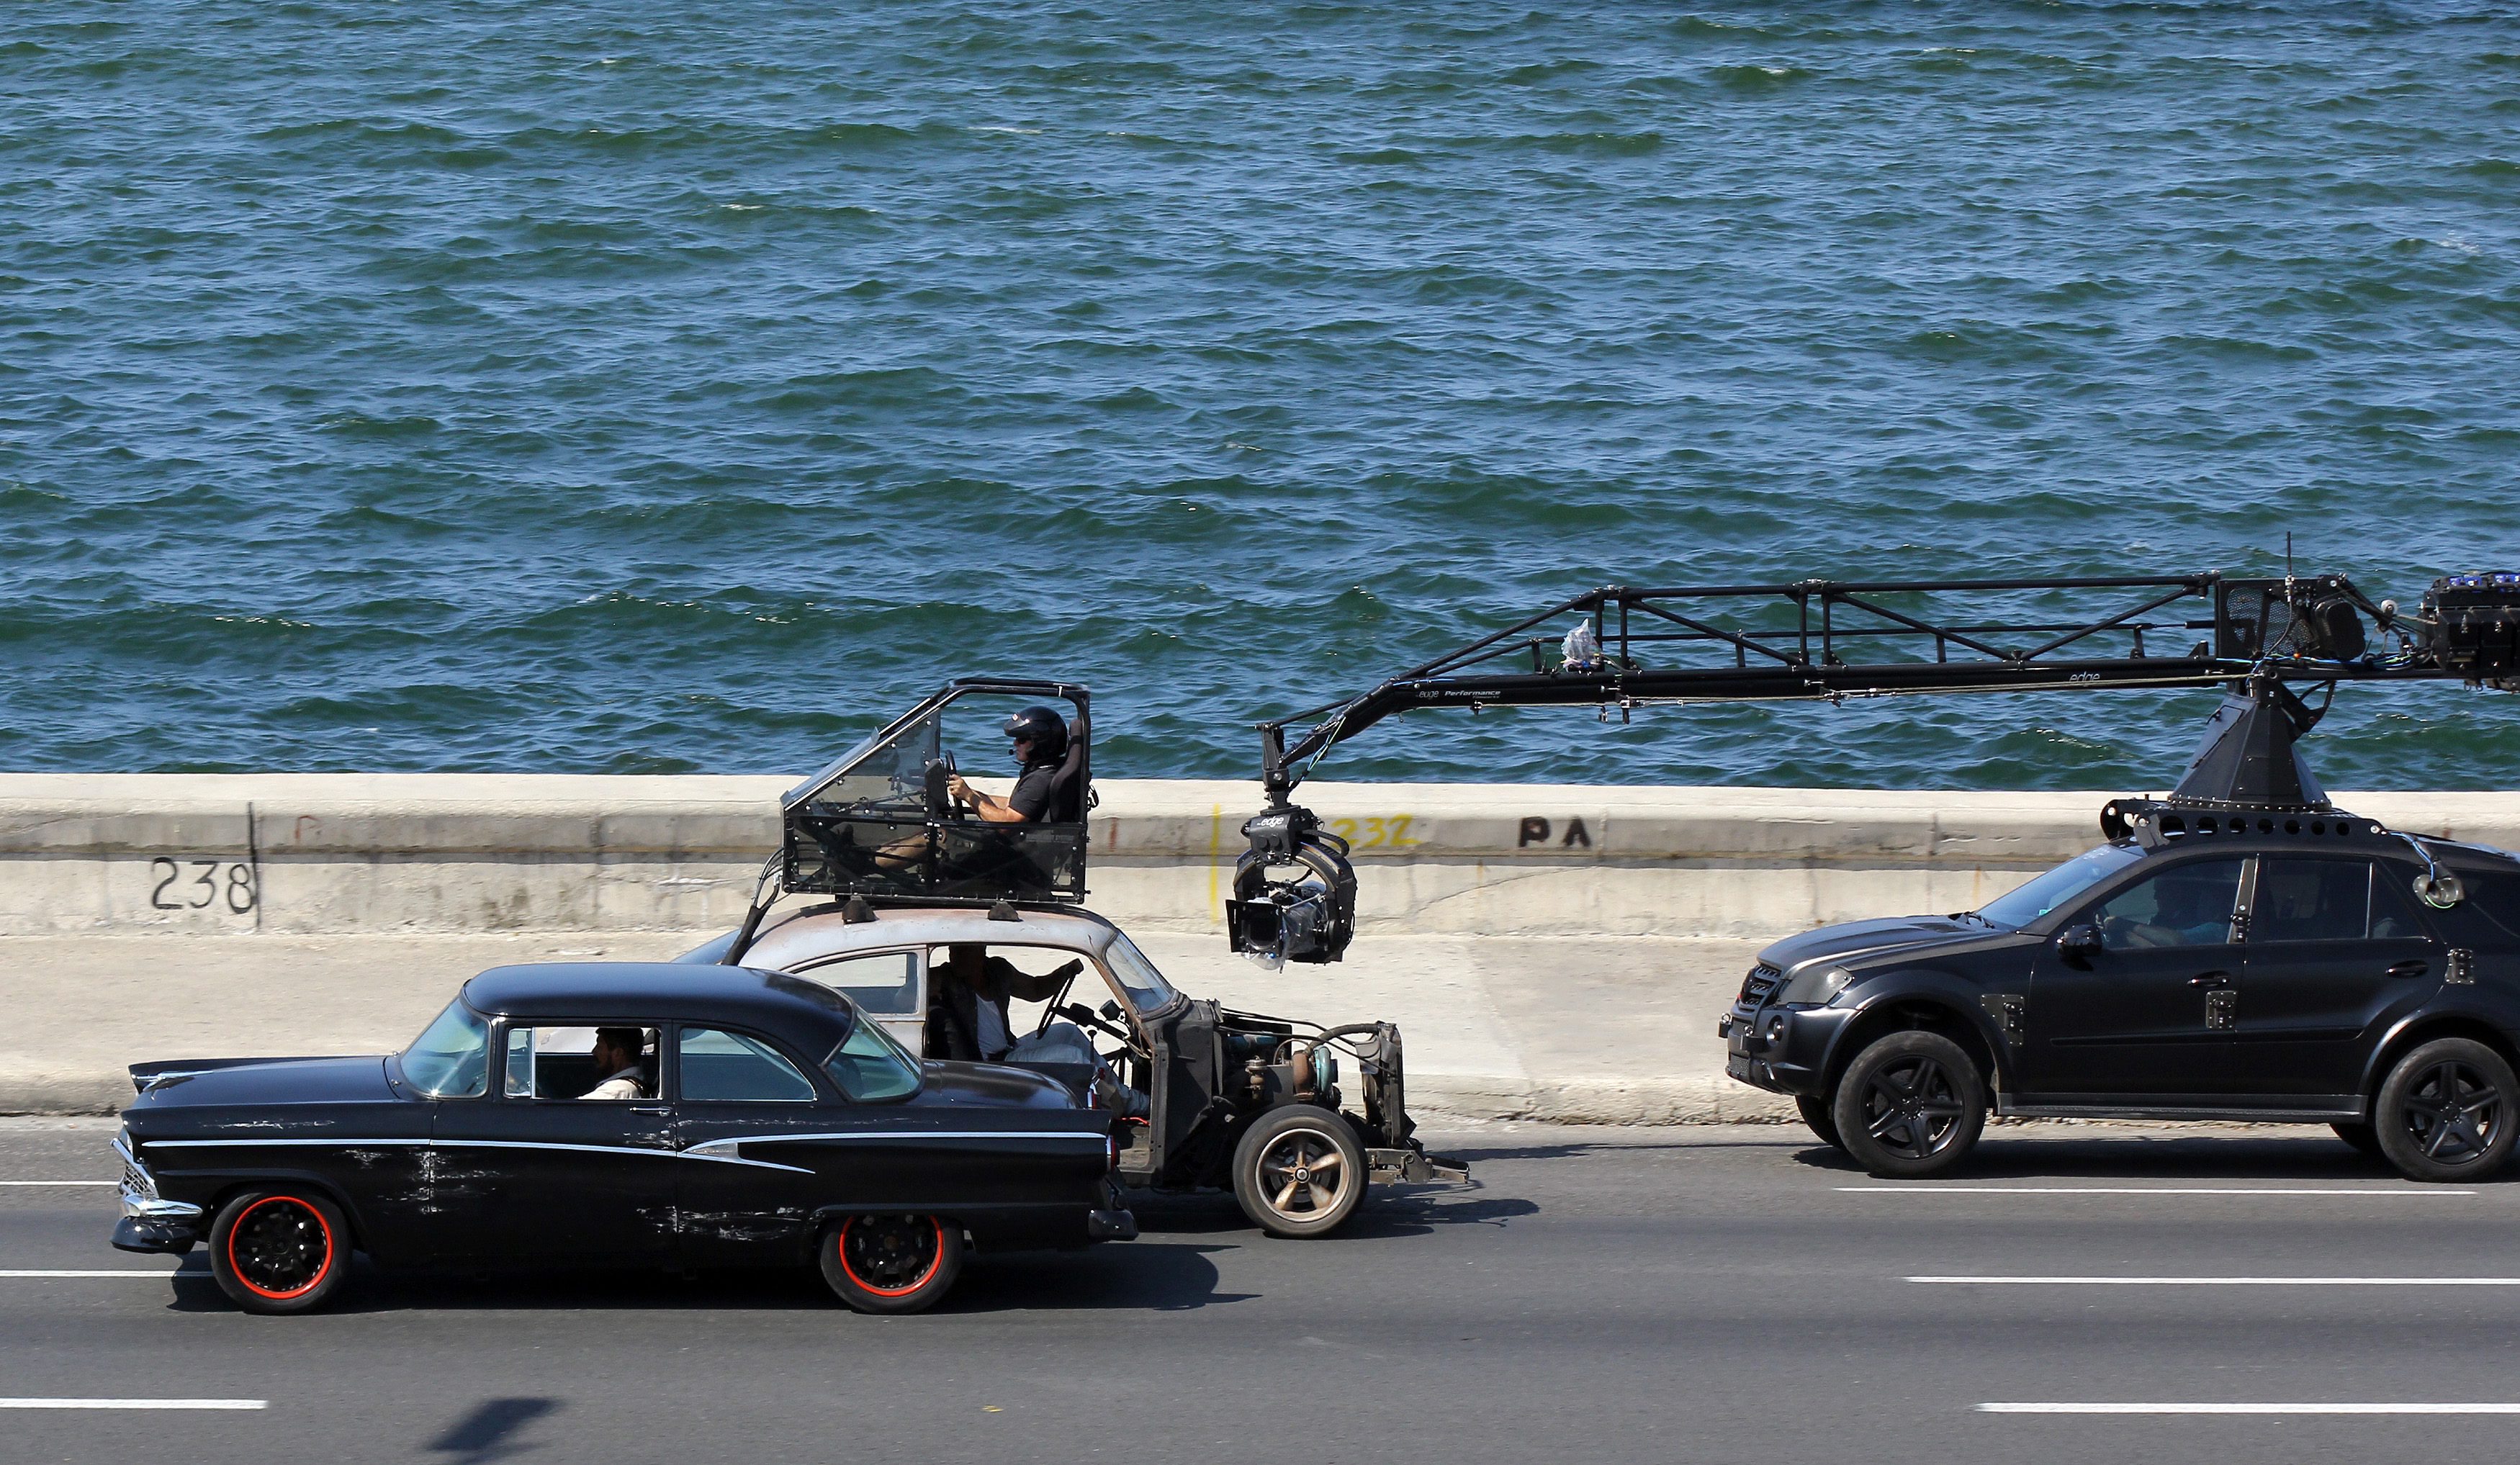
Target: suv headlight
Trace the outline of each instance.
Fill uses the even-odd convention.
[[[1819,1005],[1830,1001],[1852,982],[1853,974],[1844,967],[1833,966],[1825,968],[1806,968],[1796,973],[1785,985],[1777,999],[1780,1004]]]

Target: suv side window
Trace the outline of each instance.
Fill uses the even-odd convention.
[[[2243,857],[2193,862],[2171,866],[2129,887],[2092,910],[2087,918],[2098,928],[2104,950],[2125,951],[2229,944],[2244,863]]]
[[[2364,860],[2277,855],[2262,857],[2249,934],[2251,944],[2361,941],[2370,930],[2372,865]]]

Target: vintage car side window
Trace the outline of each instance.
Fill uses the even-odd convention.
[[[801,968],[795,973],[843,993],[862,1010],[884,1015],[906,1015],[917,1011],[919,955],[913,952],[892,952],[873,954],[849,956]]]
[[[720,1030],[684,1028],[679,1041],[681,1094],[685,1100],[721,1101],[811,1101],[817,1096],[813,1086],[789,1061],[758,1039]]]
[[[436,1097],[478,1097],[486,1091],[488,1071],[489,1024],[466,1005],[460,998],[450,1004],[398,1058],[405,1078],[418,1088]]]
[[[503,1093],[512,1098],[627,1101],[655,1098],[659,1094],[657,1058],[659,1030],[653,1027],[558,1026],[510,1027],[507,1038]]]
[[[905,1097],[918,1091],[922,1083],[921,1063],[877,1023],[861,1019],[824,1063],[825,1071],[850,1099],[859,1102],[878,1102]]]
[[[2296,942],[2360,941],[2370,928],[2372,866],[2368,861],[2277,855],[2263,857],[2256,886],[2249,936],[2252,945]]]
[[[2243,858],[2201,861],[2170,866],[2108,899],[2090,913],[2089,920],[2097,927],[2105,950],[2123,951],[2228,944],[2244,863]]]

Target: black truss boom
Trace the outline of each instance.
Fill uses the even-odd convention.
[[[1653,702],[1808,700],[1942,692],[2211,688],[2260,675],[2296,683],[2476,677],[2424,654],[2411,641],[2392,654],[2365,654],[2364,619],[2387,631],[2398,625],[2395,605],[2369,601],[2341,575],[2248,578],[2201,575],[1855,582],[1818,579],[1777,584],[1640,589],[1606,586],[1569,599],[1349,698],[1262,724],[1264,783],[1281,802],[1324,752],[1394,714],[1419,708],[1569,705],[1626,708]],[[1572,616],[1592,644],[1561,639]]]

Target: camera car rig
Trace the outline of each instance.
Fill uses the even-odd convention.
[[[2345,682],[2448,681],[2520,691],[2520,573],[2500,571],[2437,578],[2412,613],[2365,596],[2341,574],[2242,577],[2210,572],[2189,575],[1872,582],[1822,581],[1661,589],[1600,588],[1578,595],[1347,698],[1259,724],[1265,809],[1247,821],[1226,918],[1233,948],[1264,963],[1338,961],[1354,934],[1356,879],[1347,845],[1291,796],[1328,750],[1402,711],[1446,707],[1588,706],[1626,717],[1636,706],[1699,702],[1809,701],[1948,692],[2228,688],[2195,756],[2168,799],[2113,801],[2101,815],[2109,838],[2178,836],[2208,812],[2326,812],[2332,806],[2295,749]],[[2455,880],[2443,873],[2434,895],[2455,902]],[[1578,616],[1562,640],[1553,627]]]
[[[1463,1163],[1425,1153],[1408,1110],[1401,1031],[1388,1021],[1334,1026],[1234,1010],[1176,990],[1114,923],[1085,909],[1091,755],[1088,688],[1068,683],[981,677],[949,683],[782,796],[782,847],[767,863],[742,927],[686,954],[685,960],[778,970],[835,987],[913,1052],[922,1052],[940,980],[935,953],[962,947],[1028,952],[1074,960],[1030,1036],[1042,1040],[1063,1019],[1084,1050],[1052,1057],[1019,1043],[997,1061],[1058,1081],[1080,1099],[1114,1111],[1113,1176],[1122,1183],[1163,1191],[1230,1188],[1253,1222],[1281,1237],[1322,1236],[1346,1222],[1372,1185],[1468,1179]],[[1072,707],[1042,819],[992,822],[957,795],[955,747],[1008,735],[997,715],[1031,703]],[[830,897],[830,902],[773,915],[773,905],[787,894]],[[889,974],[871,986],[863,975],[870,961]],[[1098,984],[1108,989],[1099,1008],[1083,996]],[[1117,1044],[1097,1054],[1087,1033]]]

